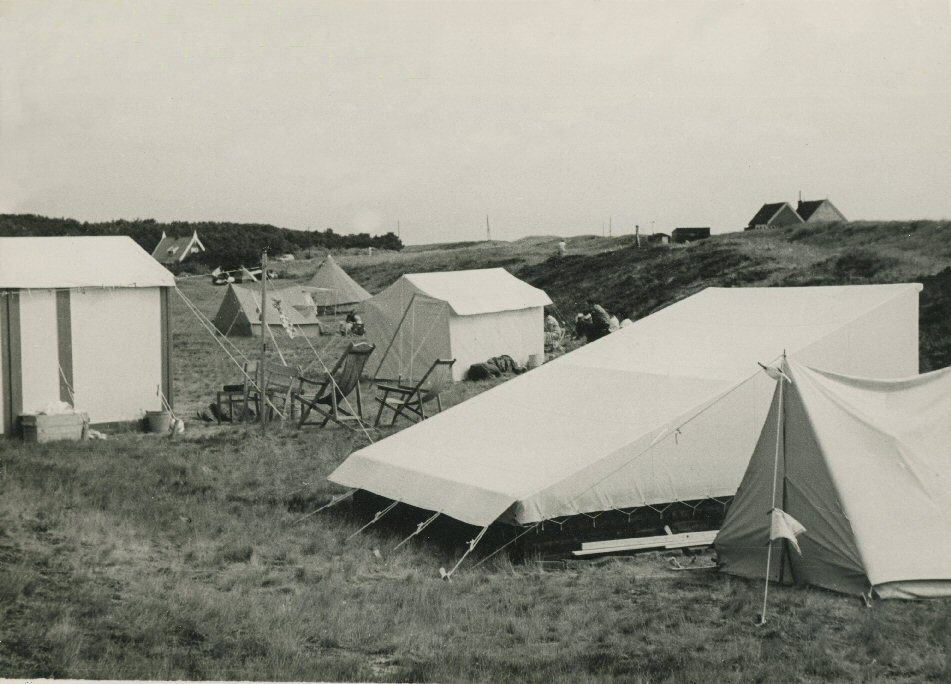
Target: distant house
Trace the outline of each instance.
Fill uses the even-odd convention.
[[[764,204],[751,220],[745,230],[752,230],[761,228],[778,227],[803,223],[803,219],[789,203],[785,202],[775,203]]]
[[[192,236],[179,238],[169,237],[163,232],[160,241],[152,253],[153,257],[162,264],[171,265],[180,263],[190,255],[206,251],[205,247],[198,238],[196,230]]]
[[[797,208],[797,212],[804,222],[810,223],[841,222],[847,222],[846,217],[827,199],[812,201],[805,201],[799,200]]]
[[[711,227],[678,227],[673,230],[670,237],[670,241],[674,243],[681,243],[692,242],[705,239],[710,237],[711,231]]]
[[[653,233],[647,236],[647,244],[669,244],[671,240],[670,235],[665,233]]]

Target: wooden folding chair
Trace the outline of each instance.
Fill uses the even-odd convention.
[[[425,411],[426,404],[435,401],[439,413],[442,409],[440,393],[452,384],[451,368],[456,359],[436,359],[419,381],[414,385],[401,383],[397,385],[378,384],[377,389],[382,391],[382,395],[375,397],[380,406],[374,424],[378,427],[385,408],[389,408],[393,413],[389,424],[393,425],[399,416],[403,416],[412,421],[423,420],[427,417]]]
[[[247,419],[251,398],[251,394],[256,391],[256,386],[258,367],[258,361],[246,361],[241,372],[243,373],[242,382],[224,385],[222,389],[216,393],[216,418],[219,425],[221,424],[225,406],[227,406],[227,417],[232,422],[243,421]],[[236,416],[235,411],[236,406],[240,407],[240,411]],[[259,413],[260,407],[257,407],[255,415]]]
[[[258,378],[259,387],[263,387],[263,394],[256,386],[248,393],[248,403],[255,403],[258,408],[258,414],[261,418],[269,421],[274,419],[275,414],[279,415],[282,420],[288,418],[292,407],[292,392],[301,373],[297,367],[271,362],[267,362],[264,366],[263,378]]]
[[[298,427],[306,425],[317,425],[323,428],[331,420],[342,426],[351,428],[343,422],[350,419],[362,422],[363,417],[362,396],[359,381],[367,361],[376,347],[372,343],[351,343],[329,372],[316,379],[309,379],[303,376],[299,377],[297,391],[292,393],[292,402],[300,404],[300,415]],[[340,406],[351,393],[355,393],[357,408],[356,415]],[[324,418],[318,422],[307,422],[313,411]],[[314,388],[307,392],[308,387]]]

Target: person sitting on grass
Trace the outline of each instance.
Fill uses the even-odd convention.
[[[591,297],[587,297],[586,302],[588,308],[585,314],[585,321],[590,320],[585,336],[588,342],[596,340],[608,334],[611,330],[611,317],[606,310]]]

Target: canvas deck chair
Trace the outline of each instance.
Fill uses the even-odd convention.
[[[437,359],[415,385],[401,383],[397,385],[378,384],[376,388],[383,393],[375,398],[380,405],[374,424],[379,425],[385,409],[391,409],[392,415],[389,424],[393,425],[398,417],[403,416],[412,421],[420,421],[426,418],[425,405],[435,401],[438,413],[442,411],[440,393],[452,384],[451,368],[456,359]]]
[[[362,422],[363,415],[362,398],[359,381],[369,357],[375,349],[375,345],[363,342],[349,344],[345,351],[330,371],[318,379],[299,378],[297,391],[292,394],[292,401],[300,406],[300,415],[298,427],[314,424],[323,427],[331,420],[344,427],[350,427],[343,421],[350,420]],[[352,392],[356,395],[356,415],[341,405]],[[307,422],[312,412],[316,412],[323,420]]]

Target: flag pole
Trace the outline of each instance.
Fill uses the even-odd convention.
[[[259,409],[262,434],[266,434],[267,428],[267,409],[268,399],[266,395],[266,357],[268,326],[266,313],[267,301],[267,250],[262,251],[261,286],[261,312],[260,316],[261,328],[260,373],[259,397],[260,401]]]
[[[771,506],[769,513],[770,519],[770,531],[768,535],[768,542],[766,570],[764,585],[764,594],[762,610],[758,624],[763,626],[766,622],[767,603],[772,549],[772,518],[776,500],[776,491],[778,476],[778,467],[780,440],[782,435],[781,426],[783,411],[783,382],[786,376],[781,372],[779,378],[779,395],[777,415],[776,440],[774,455],[774,467]],[[782,360],[785,361],[785,353]]]

